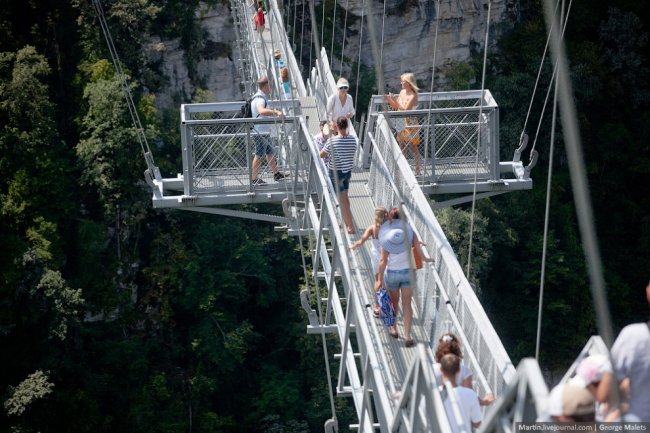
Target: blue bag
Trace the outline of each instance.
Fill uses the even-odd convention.
[[[381,287],[377,292],[377,302],[379,306],[380,313],[380,317],[381,317],[385,326],[393,326],[395,323],[395,314],[391,300],[389,295],[385,288]]]

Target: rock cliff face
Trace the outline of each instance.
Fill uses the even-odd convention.
[[[238,84],[241,79],[239,69],[235,29],[230,8],[222,3],[212,6],[201,3],[196,12],[196,24],[201,27],[203,33],[200,54],[196,62],[194,77],[190,77],[186,52],[181,47],[180,38],[163,41],[158,37],[152,37],[147,48],[147,56],[150,62],[157,62],[162,66],[160,71],[166,80],[166,85],[155,93],[157,109],[177,109],[179,103],[189,103],[198,88],[210,91],[213,101],[233,101],[243,99]]]
[[[423,90],[429,90],[434,50],[436,26],[438,26],[437,49],[435,60],[435,87],[440,88],[446,70],[452,63],[469,61],[471,53],[484,48],[488,0],[439,0],[439,18],[437,8],[438,0],[386,0],[386,16],[382,20],[384,4],[381,0],[373,2],[378,43],[383,35],[382,63],[387,86],[394,91],[399,89],[399,75],[406,71],[414,72]],[[179,103],[190,102],[198,87],[210,91],[214,101],[230,101],[243,99],[238,85],[240,78],[236,32],[229,7],[221,3],[211,6],[201,3],[196,12],[196,23],[203,29],[202,49],[192,78],[187,65],[187,58],[178,39],[164,41],[153,37],[148,46],[149,61],[159,62],[167,84],[156,95],[158,109],[174,109]],[[372,68],[374,64],[367,25],[367,17],[364,17],[363,40],[360,41],[363,0],[336,0],[339,7],[348,8],[347,29],[343,29],[343,22],[337,18],[337,40],[341,40],[345,34],[345,46],[343,74],[353,78],[357,70],[351,71],[352,64],[358,60],[361,51],[361,64]],[[512,22],[518,0],[492,0],[489,44],[493,45],[498,34]],[[341,53],[335,50],[332,57],[338,65]],[[283,0],[290,7],[297,0]]]
[[[419,83],[426,90],[430,89],[431,74],[434,58],[434,45],[437,49],[435,56],[435,87],[439,88],[444,81],[444,73],[452,63],[468,61],[472,53],[484,48],[487,22],[488,0],[440,0],[438,17],[438,0],[386,0],[386,14],[383,18],[383,2],[376,0],[373,4],[378,45],[383,37],[382,65],[387,86],[395,90],[400,89],[399,80],[400,74],[407,71],[415,73]],[[361,64],[368,66],[374,65],[367,24],[364,23],[363,38],[360,45],[360,33],[362,6],[362,0],[338,0],[342,7],[348,6],[348,24],[344,56],[356,62],[361,51]],[[510,27],[515,13],[516,0],[491,0],[489,46],[493,46],[496,38],[503,29]],[[340,59],[340,51],[333,54]],[[351,76],[356,74],[356,70],[350,72]],[[436,43],[436,26],[438,30]]]

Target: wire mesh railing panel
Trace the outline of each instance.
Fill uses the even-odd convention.
[[[185,179],[189,184],[189,195],[229,193],[248,193],[253,186],[257,187],[297,176],[295,163],[299,146],[295,118],[261,118],[255,119],[233,118],[233,109],[239,103],[215,103],[211,104],[186,104],[181,107],[182,127],[182,136],[184,140],[184,159],[187,163]]]
[[[377,115],[382,114],[388,119],[390,128],[409,165],[419,178],[435,183],[445,182],[499,180],[498,123],[497,105],[487,90],[482,101],[480,92],[474,91],[459,92],[420,93],[417,109],[404,111],[394,111],[386,102],[384,96],[376,95],[371,98],[368,131],[374,131]],[[369,161],[370,146],[365,136],[363,161]]]

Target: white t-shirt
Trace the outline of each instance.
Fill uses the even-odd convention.
[[[346,96],[345,104],[341,104],[340,99],[338,93],[335,93],[328,98],[327,107],[327,114],[328,120],[336,122],[339,117],[346,117],[348,112],[351,112],[353,116],[355,113],[352,98],[348,93]]]
[[[650,422],[650,329],[646,323],[636,323],[624,327],[619,334],[611,349],[611,356],[614,370],[619,380],[629,376],[630,382],[629,413],[638,417],[641,421]]]
[[[471,389],[462,386],[458,386],[453,388],[466,432],[472,432],[472,423],[477,423],[482,421],[482,415],[478,399],[476,392]],[[449,395],[444,398],[444,405],[450,424],[453,433],[460,433],[460,430],[454,417],[451,401]],[[442,391],[444,397],[446,392]]]
[[[257,118],[262,117],[259,112],[258,106],[268,108],[268,99],[266,95],[260,90],[254,94],[253,98],[251,101],[251,114],[253,119]],[[254,130],[259,133],[270,133],[273,125],[269,124],[258,124],[254,126]]]

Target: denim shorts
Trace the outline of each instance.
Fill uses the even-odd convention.
[[[329,173],[331,181],[335,188],[335,191],[342,193],[348,191],[352,172],[350,171],[345,173],[341,171],[336,170],[336,175],[338,178],[338,191],[337,188],[336,178],[333,170],[330,170]]]
[[[272,140],[271,136],[267,135],[253,135],[255,146],[255,154],[259,157],[263,157],[266,155],[274,155],[275,151],[272,144]]]
[[[410,269],[403,269],[401,270],[386,270],[384,277],[384,281],[387,289],[392,291],[397,290],[401,288],[411,288],[413,287],[410,280]]]

